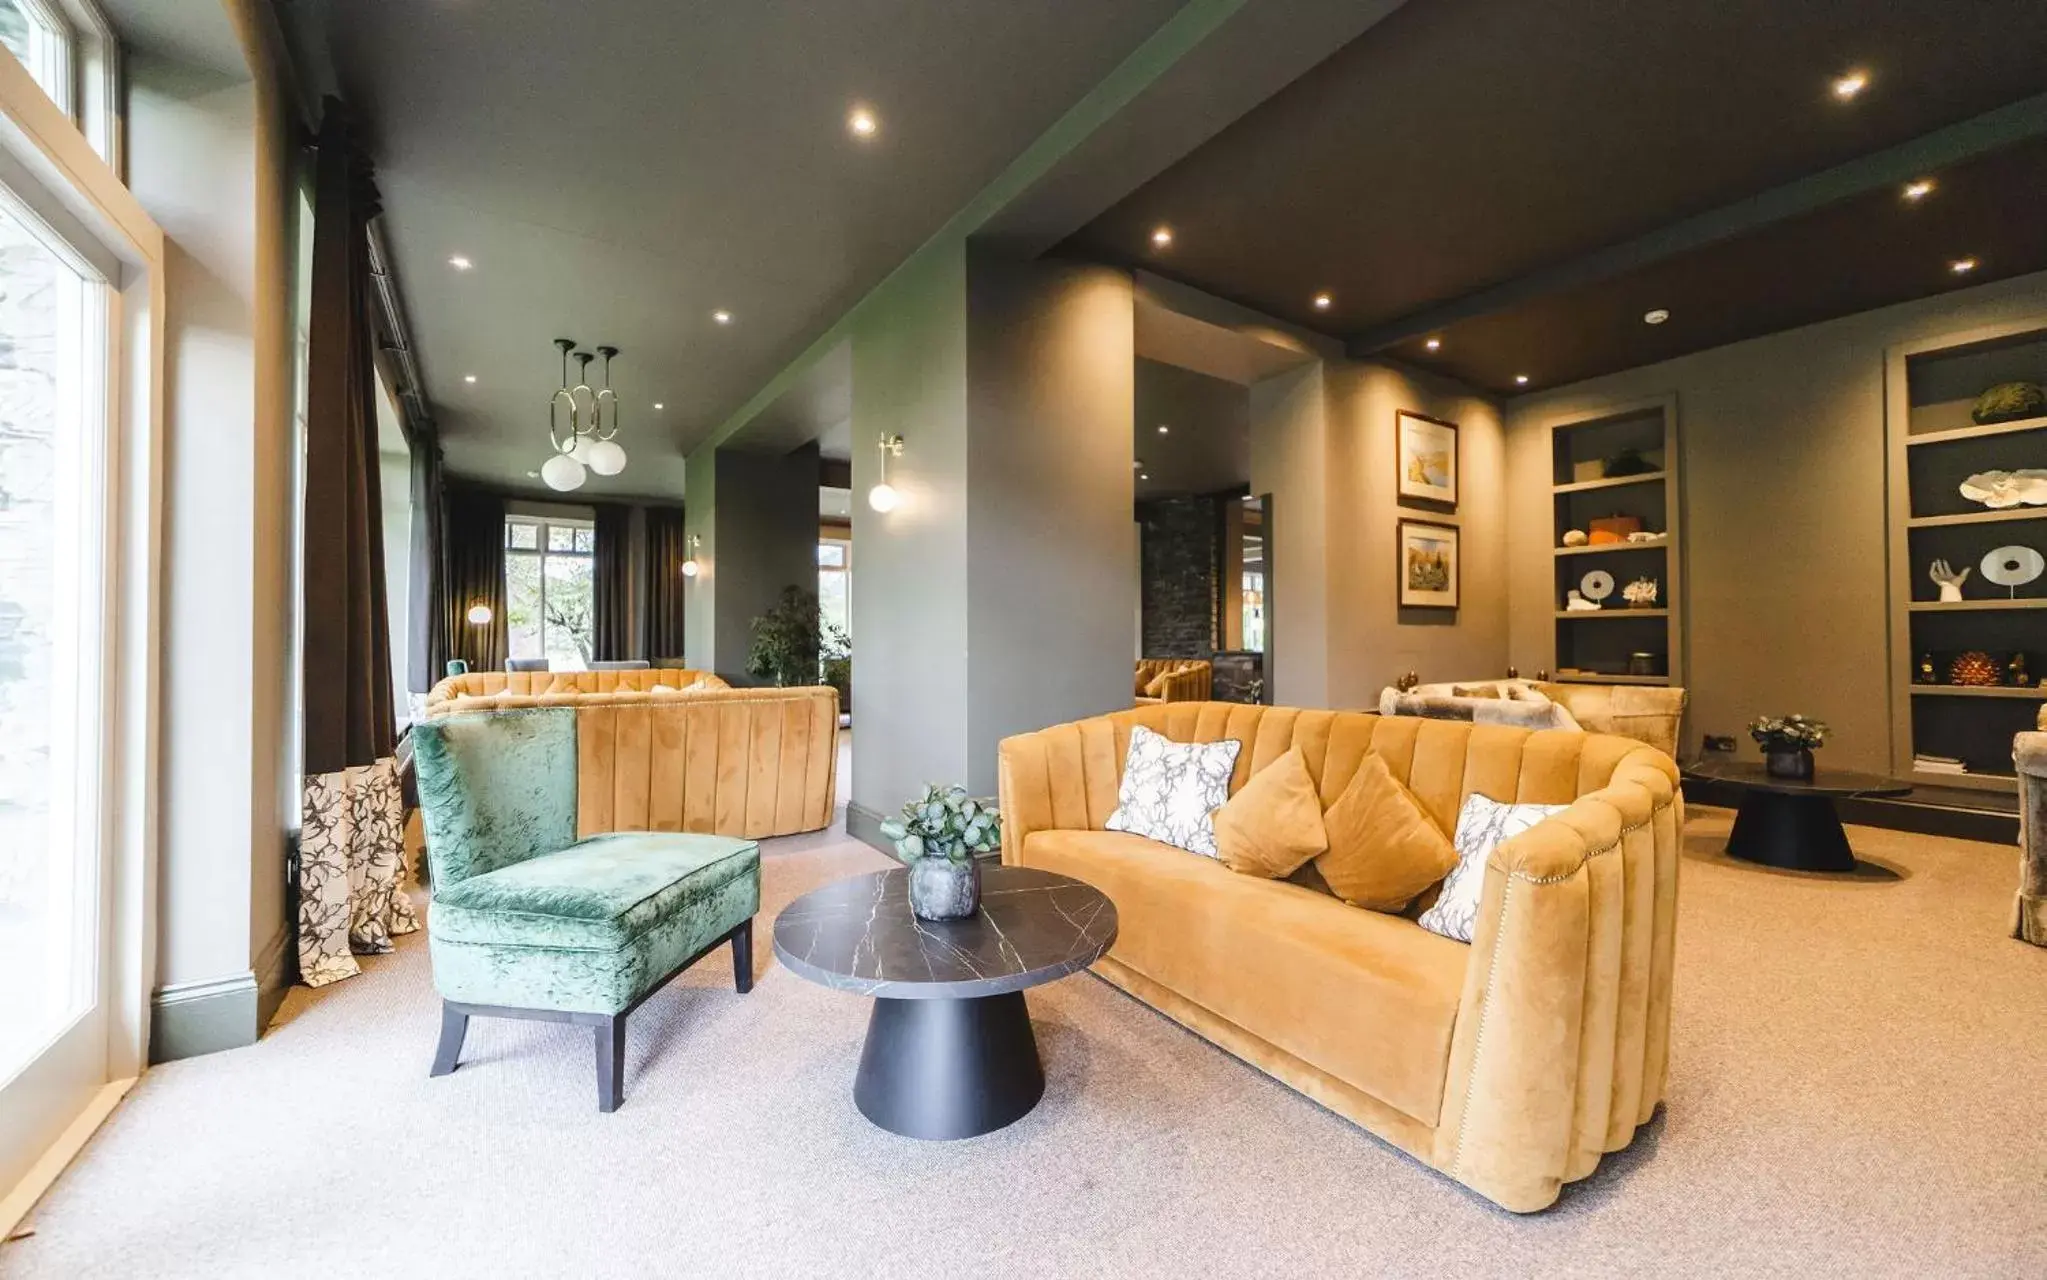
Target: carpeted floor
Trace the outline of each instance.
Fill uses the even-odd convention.
[[[959,1144],[919,1144],[873,1129],[853,1108],[849,1092],[868,1005],[800,980],[775,964],[761,928],[755,993],[736,997],[722,952],[647,1005],[632,1023],[626,1106],[613,1117],[595,1113],[588,1034],[567,1028],[503,1022],[476,1023],[459,1073],[427,1079],[437,1014],[422,936],[348,983],[292,996],[272,1033],[252,1048],[162,1066],[148,1075],[30,1221],[34,1235],[0,1247],[6,1276],[422,1276],[1640,1274],[2047,1275],[2047,953],[2005,938],[2015,859],[2012,849],[1851,829],[1870,872],[1848,880],[1763,872],[1720,857],[1728,814],[1701,809],[1687,832],[1671,1080],[1665,1113],[1548,1214],[1508,1215],[1183,1031],[1086,975],[1031,993],[1050,1083],[1043,1104],[1011,1129]],[[837,834],[772,843],[761,926],[796,893],[881,860]]]

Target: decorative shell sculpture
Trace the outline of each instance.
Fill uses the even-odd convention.
[[[1994,686],[2000,683],[2001,673],[1999,665],[1987,653],[1980,651],[1969,651],[1957,655],[1952,661],[1949,671],[1949,683],[1960,686]]]
[[[2011,471],[1993,470],[1970,475],[1958,488],[1963,497],[1992,509],[2004,509],[2020,505],[2047,505],[2047,469],[2028,468]]]
[[[1577,547],[1586,545],[1588,541],[1588,534],[1582,530],[1573,529],[1565,532],[1562,536],[1562,544],[1566,547]]]

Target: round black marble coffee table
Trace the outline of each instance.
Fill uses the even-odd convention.
[[[1832,872],[1852,872],[1856,863],[1835,807],[1836,798],[1899,796],[1910,792],[1910,786],[1879,775],[1833,770],[1816,770],[1813,779],[1803,780],[1774,777],[1758,762],[1718,761],[1691,766],[1684,776],[1740,787],[1742,797],[1726,848],[1730,856],[1777,868]]]
[[[1116,907],[1098,890],[1070,877],[1035,869],[986,865],[982,870],[981,908],[973,918],[951,922],[920,921],[909,911],[905,868],[849,878],[804,895],[781,912],[774,925],[774,952],[784,965],[811,982],[875,998],[854,1089],[856,1105],[876,1126],[920,1140],[972,1137],[1004,1127],[1031,1111],[1043,1093],[1044,1079],[1023,991],[1083,969],[1105,954],[1118,935]]]

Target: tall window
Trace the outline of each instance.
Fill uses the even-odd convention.
[[[594,524],[588,520],[511,516],[506,519],[506,602],[509,657],[516,658],[548,658],[554,669],[586,670],[594,648],[593,587]]]
[[[47,0],[0,0],[0,47],[4,47],[20,61],[46,93],[68,114],[74,110],[72,79],[72,39],[69,25]]]
[[[104,279],[13,200],[0,191],[0,975],[0,1081],[12,1075],[93,1003],[99,943],[97,814],[102,705],[100,695],[104,576],[106,320]]]
[[[820,540],[818,547],[818,592],[821,620],[850,636],[850,541],[827,538]]]

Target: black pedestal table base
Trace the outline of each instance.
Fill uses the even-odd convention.
[[[977,1136],[1005,1127],[1028,1113],[1042,1096],[1045,1081],[1024,996],[1021,991],[973,999],[875,999],[854,1088],[855,1105],[875,1125],[909,1138],[954,1139]]]
[[[1743,796],[1727,845],[1728,855],[1767,866],[1806,871],[1845,872],[1854,870],[1855,859],[1831,797],[1820,795],[1794,795],[1752,790]]]

